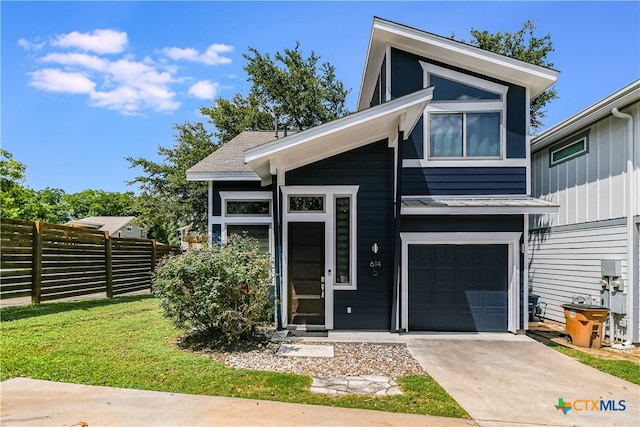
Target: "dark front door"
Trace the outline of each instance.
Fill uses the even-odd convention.
[[[474,332],[479,331],[507,331],[508,324],[508,245],[410,245],[409,250],[409,330],[450,331]]]
[[[289,222],[288,227],[288,265],[289,323],[300,325],[325,325],[324,256],[325,250],[325,224],[321,222]]]

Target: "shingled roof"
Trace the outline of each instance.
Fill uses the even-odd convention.
[[[197,180],[217,178],[218,179],[238,179],[254,177],[255,180],[260,180],[255,173],[245,162],[244,157],[244,152],[249,149],[277,139],[273,130],[270,131],[244,131],[223,145],[211,154],[186,171],[188,180]]]

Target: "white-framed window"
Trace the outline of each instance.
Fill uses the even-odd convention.
[[[425,87],[434,86],[434,97],[425,112],[425,145],[424,154],[429,166],[452,166],[456,163],[475,162],[482,160],[504,159],[506,148],[506,95],[509,87],[421,61],[424,73]]]
[[[551,166],[570,160],[588,152],[588,134],[582,134],[575,138],[574,138],[567,143],[563,143],[559,148],[551,149],[549,157]]]
[[[273,253],[272,198],[271,192],[265,191],[220,191],[221,205],[221,216],[211,216],[211,234],[213,242],[226,242],[230,234],[247,235],[258,240],[262,251]]]

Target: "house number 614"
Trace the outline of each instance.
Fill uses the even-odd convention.
[[[381,261],[379,260],[375,260],[377,261],[371,261],[370,263],[370,267],[372,268],[381,267]]]

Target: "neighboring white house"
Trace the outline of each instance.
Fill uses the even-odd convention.
[[[91,216],[76,220],[71,221],[64,225],[88,228],[101,230],[102,231],[108,231],[110,237],[135,238],[146,238],[147,236],[146,230],[139,225],[135,223],[136,216]]]
[[[637,342],[640,327],[639,290],[640,158],[640,80],[637,80],[568,119],[550,128],[532,140],[531,150],[532,168],[532,195],[558,203],[560,207],[558,215],[536,215],[531,218],[529,246],[529,284],[532,293],[539,295],[543,307],[546,303],[546,318],[564,322],[563,303],[569,303],[576,297],[582,297],[597,304],[607,304],[607,298],[614,314],[615,338]],[[623,284],[612,294],[603,291],[604,279]],[[612,329],[609,323],[606,334],[611,335]]]

